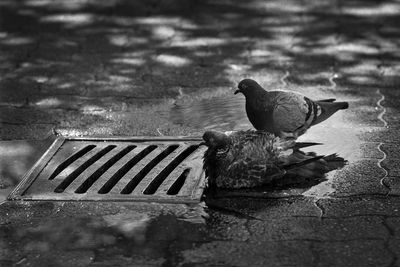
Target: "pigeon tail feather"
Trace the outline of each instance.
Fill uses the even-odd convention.
[[[318,101],[320,102],[315,102],[320,106],[321,110],[321,114],[315,118],[311,125],[314,125],[319,123],[327,119],[339,110],[346,109],[350,106],[349,105],[347,102],[322,102]]]
[[[333,98],[331,98],[327,99],[318,100],[315,102],[333,102],[337,100]]]
[[[310,142],[296,142],[295,147],[294,145],[294,149],[299,149],[312,146],[318,145],[322,145],[322,143]]]
[[[311,163],[319,160],[323,158],[325,156],[316,156],[302,161],[293,163],[285,166],[283,168],[287,171],[289,171],[298,168],[302,167]]]
[[[349,106],[348,102],[336,102],[320,101],[316,101],[316,103],[320,105],[323,111],[325,110],[326,112],[328,111],[332,111],[337,112],[335,111],[340,110],[347,109]]]
[[[290,165],[285,168],[287,174],[290,175],[299,176],[307,178],[311,178],[322,177],[326,173],[330,171],[344,167],[348,162],[341,157],[336,154],[332,154],[327,156],[315,156],[306,160]],[[309,156],[314,154],[307,154],[303,157]]]
[[[348,102],[335,102],[338,107],[343,110],[343,109],[347,109],[349,106]]]

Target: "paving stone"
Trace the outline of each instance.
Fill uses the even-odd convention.
[[[306,217],[290,217],[292,218],[272,219],[264,218],[264,221],[250,220],[248,224],[250,235],[249,242],[263,240],[263,241],[306,240],[315,240],[319,242],[325,241],[330,242],[336,242],[361,239],[369,239],[384,240],[388,234],[386,229],[382,222],[382,218],[376,217],[361,217],[339,218],[332,218]]]
[[[391,236],[391,239],[394,239],[399,240],[400,238],[400,234],[399,236],[400,230],[400,218],[398,217],[390,217],[390,216],[386,218],[387,227],[389,227]]]
[[[400,157],[400,144],[391,144],[393,143],[387,144],[383,143],[380,147],[383,152],[385,153],[387,158],[390,159],[399,159]]]
[[[385,185],[386,185],[389,187],[390,191],[389,190],[389,195],[393,195],[398,196],[400,195],[400,177],[396,176],[397,177],[393,177],[387,176],[389,177],[385,177],[383,181]]]
[[[390,237],[387,243],[387,249],[391,251],[393,257],[393,261],[394,265],[399,263],[400,249],[399,251],[400,244],[400,240],[399,235],[400,227],[399,229],[400,218],[396,217],[390,217],[386,218],[386,224],[390,233]]]
[[[384,153],[379,151],[378,148],[379,143],[369,142],[367,143],[361,143],[360,146],[361,153],[361,157],[366,158],[377,159],[379,160],[383,158],[384,157]]]
[[[10,123],[11,124],[28,124],[32,123],[41,124],[55,124],[57,120],[54,115],[50,113],[40,109],[33,109],[21,107],[22,108],[10,107],[0,107],[1,119],[4,124]]]
[[[386,249],[389,250],[391,255],[390,254],[392,261],[391,259],[391,264],[394,266],[396,266],[400,264],[399,256],[400,256],[399,248],[400,246],[400,241],[397,239],[390,239],[387,244]]]
[[[382,241],[367,241],[363,240],[346,242],[344,245],[342,242],[325,242],[313,244],[309,241],[298,240],[287,242],[282,241],[278,242],[259,242],[257,248],[252,248],[250,243],[229,243],[217,241],[203,245],[193,250],[183,252],[185,264],[195,264],[195,266],[203,266],[214,262],[218,262],[223,265],[244,266],[264,266],[270,264],[277,266],[327,266],[352,266],[360,264],[364,266],[373,265],[385,265],[391,263],[391,254],[386,250]],[[219,251],[223,253],[215,253]]]
[[[398,168],[398,167],[400,164],[400,159],[398,158],[391,157],[387,157],[381,164],[383,168],[385,168],[389,177],[400,177],[400,171]]]
[[[212,199],[210,201],[211,208],[215,207],[225,207],[254,217],[263,220],[268,220],[286,217],[301,216],[320,216],[320,210],[315,204],[313,199],[301,197],[290,197],[288,198],[270,198],[266,199],[254,198],[240,198],[240,201],[236,201],[235,198],[231,199],[230,198]]]
[[[276,266],[311,266],[313,263],[313,256],[312,252],[308,247],[308,241],[266,242],[259,242],[256,247],[246,242],[231,242],[215,241],[200,246],[191,250],[183,251],[184,264],[192,266],[208,266],[214,263],[225,266],[265,266],[269,264],[272,264]]]
[[[364,141],[373,142],[392,143],[396,143],[396,144],[400,143],[400,137],[398,134],[398,129],[397,129],[390,127],[388,128],[378,128],[366,131],[366,132],[360,134],[359,136],[360,140]]]
[[[324,58],[316,57],[315,59],[309,58],[302,60],[302,58],[296,57],[296,63],[288,67],[289,75],[287,79],[290,83],[302,86],[312,86],[327,87],[332,85],[329,80],[334,74],[332,70],[333,62]]]
[[[48,216],[53,212],[55,207],[54,203],[48,202],[30,203],[32,202],[20,203],[8,203],[6,202],[1,204],[0,214],[2,215],[0,221],[0,225],[8,225],[12,223],[18,223],[26,224],[32,220],[37,222]]]
[[[390,107],[398,107],[398,103],[400,102],[398,98],[399,95],[400,97],[400,94],[397,89],[396,86],[398,86],[399,82],[391,84],[392,83],[387,84],[385,80],[383,81],[386,86],[380,89],[382,94],[385,96],[384,104],[385,103]],[[386,78],[386,76],[383,77]]]
[[[317,255],[318,259],[316,266],[326,266],[327,263],[330,266],[380,266],[389,265],[392,261],[392,253],[387,249],[384,241],[370,240],[364,240],[349,241],[344,243],[339,242],[315,244],[313,247],[314,251],[314,255]]]
[[[250,237],[248,226],[248,220],[250,219],[242,218],[246,216],[239,213],[235,214],[235,213],[226,214],[211,209],[209,220],[209,223],[214,226],[209,231],[210,236],[217,240],[229,240],[238,241],[242,242],[249,241]]]
[[[318,202],[322,209],[325,217],[345,217],[368,216],[372,215],[381,216],[400,216],[400,210],[399,206],[400,202],[400,198],[396,197],[384,196],[386,195],[378,196],[357,196],[341,198],[331,199],[320,199]]]
[[[357,110],[350,110],[352,111],[346,113],[346,120],[350,123],[355,123],[358,127],[366,129],[368,129],[371,127],[381,127],[383,126],[382,122],[378,117],[379,113],[373,106],[369,106],[363,105],[364,106],[359,106],[358,105]]]
[[[11,78],[1,79],[0,82],[0,100],[2,105],[8,105],[6,104],[15,105],[21,106],[25,104],[30,97],[39,93],[40,91],[40,84],[34,81],[31,81],[30,84],[24,84],[20,82],[15,80],[15,78],[9,77]]]
[[[398,129],[400,125],[399,121],[400,117],[398,112],[398,108],[393,108],[385,106],[385,111],[386,112],[382,113],[382,119],[385,120],[388,125],[389,128],[396,128]]]
[[[383,169],[378,166],[378,160],[366,159],[358,161],[346,166],[342,169],[337,171],[332,181],[333,186],[336,191],[331,196],[341,196],[363,194],[387,194],[387,189],[381,184],[381,180],[386,173]]]
[[[55,125],[46,123],[44,124],[30,124],[24,125],[26,124],[17,125],[1,123],[2,126],[7,124],[7,127],[0,127],[0,134],[1,140],[11,140],[32,139],[41,140],[45,139],[51,135],[53,135],[53,129]]]

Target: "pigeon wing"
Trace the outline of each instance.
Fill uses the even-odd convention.
[[[303,128],[307,129],[309,125],[308,121],[310,116],[313,109],[312,101],[305,97],[299,94],[291,92],[285,92],[277,92],[274,103],[273,120],[275,131],[276,133],[287,132],[294,132]]]
[[[220,180],[218,184],[219,187],[232,188],[247,188],[265,185],[265,184],[269,184],[274,176],[278,171],[274,166],[269,166],[269,164],[266,164],[265,160],[259,159],[245,158],[238,160],[231,164],[226,171],[226,175],[225,179]]]
[[[218,187],[243,188],[247,188],[269,184],[275,177],[280,176],[282,172],[278,166],[278,158],[275,149],[275,143],[278,139],[269,134],[260,132],[243,132],[240,141],[244,142],[243,146],[239,148],[238,145],[231,150],[233,159],[226,169],[223,175],[217,182]]]

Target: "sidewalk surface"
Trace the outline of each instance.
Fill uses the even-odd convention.
[[[0,266],[400,266],[400,29],[400,1],[290,0],[252,1],[120,0],[101,1],[87,0],[0,0],[0,203],[0,249]],[[233,89],[241,79],[253,78],[265,87],[297,91],[315,99],[332,97],[349,102],[351,108],[339,112],[304,135],[303,140],[322,142],[320,153],[337,153],[349,161],[347,166],[328,175],[326,181],[314,185],[277,190],[254,197],[222,197],[202,205],[161,205],[141,203],[4,202],[6,195],[47,148],[57,134],[68,136],[97,135],[133,136],[188,135],[199,136],[207,129],[234,130],[251,128],[244,113],[242,96],[233,95]]]

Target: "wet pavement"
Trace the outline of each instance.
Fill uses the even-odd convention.
[[[336,266],[400,266],[400,197],[400,131],[399,24],[400,1],[394,1],[178,1],[122,1],[0,0],[0,219],[0,266]],[[344,168],[330,172],[322,180],[254,191],[223,192],[196,205],[113,202],[41,202],[5,201],[6,196],[51,143],[57,134],[69,136],[96,135],[200,136],[207,129],[228,131],[252,128],[244,113],[244,96],[233,95],[234,86],[243,78],[254,78],[266,88],[293,90],[315,99],[333,98],[349,102],[350,107],[309,130],[300,140],[324,143],[308,149],[321,154],[336,153],[350,162]]]

